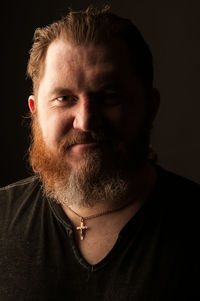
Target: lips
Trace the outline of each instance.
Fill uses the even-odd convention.
[[[87,147],[92,146],[96,146],[100,144],[99,142],[84,142],[80,143],[73,144],[69,147],[80,146],[86,146],[84,147],[89,146]]]
[[[96,144],[94,145],[105,143],[105,141],[100,140],[102,141],[94,140],[83,140],[85,141],[81,140],[83,141],[77,141],[69,146],[70,147],[72,147],[76,145],[85,145]]]

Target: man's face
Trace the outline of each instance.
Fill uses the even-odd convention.
[[[38,144],[36,156],[41,158],[40,163],[44,165],[43,172],[47,172],[46,179],[48,178],[48,171],[56,166],[57,173],[64,174],[58,170],[66,170],[66,175],[70,176],[71,173],[76,173],[80,171],[84,174],[83,178],[88,179],[84,170],[91,174],[92,178],[101,174],[112,174],[114,170],[129,174],[133,173],[142,165],[148,140],[148,133],[151,117],[148,113],[143,85],[141,81],[132,69],[130,55],[128,49],[121,42],[113,42],[111,46],[91,44],[87,46],[74,46],[61,39],[54,42],[49,46],[46,57],[44,74],[41,80],[35,102],[35,131],[34,136],[35,144]],[[29,106],[33,111],[33,97],[29,98]],[[51,166],[45,165],[48,160],[53,160]],[[92,175],[92,168],[96,168]],[[41,163],[43,156],[45,161]],[[88,165],[92,166],[88,171]]]

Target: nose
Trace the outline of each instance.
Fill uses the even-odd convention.
[[[76,106],[74,113],[73,127],[74,129],[78,129],[83,131],[87,131],[94,130],[99,127],[100,127],[101,124],[100,119],[101,112],[100,114],[100,107],[92,100],[85,96],[80,98]]]

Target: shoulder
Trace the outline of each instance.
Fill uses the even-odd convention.
[[[38,198],[41,194],[41,185],[37,176],[32,176],[25,179],[16,182],[1,188],[0,189],[0,206],[1,208],[0,213],[0,217],[4,218],[5,215],[12,215],[12,213],[16,212],[20,208],[24,208],[31,205],[33,202],[33,200],[37,200]]]
[[[165,169],[160,166],[156,165],[155,167],[157,172],[158,178],[158,188],[162,189],[162,191],[166,194],[177,195],[180,197],[184,197],[188,196],[198,198],[200,202],[200,185],[197,183],[189,179],[179,175],[171,171]]]
[[[199,216],[200,208],[200,185],[194,182],[173,172],[166,170],[159,166],[155,166],[157,171],[157,183],[155,189],[154,195],[157,200],[157,204],[161,209],[163,213],[164,220],[171,224],[176,226],[177,228],[182,227],[186,230],[186,228],[191,229],[197,228],[199,232],[200,228]]]
[[[38,176],[34,175],[35,176],[26,177],[28,178],[22,179],[20,180],[5,186],[0,188],[0,192],[5,191],[7,191],[11,189],[16,187],[25,186],[30,184],[38,180]]]
[[[4,198],[4,196],[8,196],[15,195],[15,196],[19,193],[20,195],[28,192],[35,188],[39,183],[38,177],[36,176],[33,176],[26,178],[8,185],[4,187],[0,188],[0,199]]]

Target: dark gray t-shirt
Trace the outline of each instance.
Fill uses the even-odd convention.
[[[74,240],[72,225],[59,204],[42,197],[41,185],[36,176],[31,177],[0,189],[0,301],[56,300],[107,301],[154,301],[187,300],[193,301],[200,300],[200,249],[199,245],[200,221],[200,189],[199,185],[156,166],[158,177],[157,183],[149,198],[143,206],[121,231],[114,247],[102,261],[95,265],[89,265],[80,254]]]

